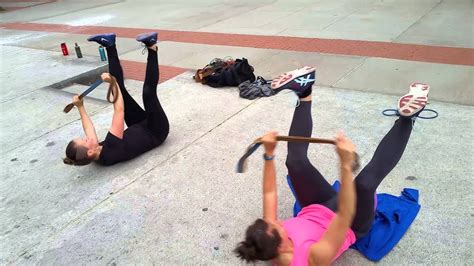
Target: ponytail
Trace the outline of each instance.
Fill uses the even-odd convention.
[[[243,242],[240,242],[234,251],[240,259],[244,260],[247,262],[252,262],[257,260],[257,252],[255,246],[252,245],[252,244],[245,241],[241,241]]]
[[[270,233],[267,232],[269,227],[268,223],[262,219],[257,219],[254,223],[247,228],[246,234],[245,241],[240,242],[235,249],[234,252],[239,258],[248,262],[254,262],[258,260],[267,261],[276,258],[278,255],[278,248],[281,244],[282,240],[277,230],[273,229]]]

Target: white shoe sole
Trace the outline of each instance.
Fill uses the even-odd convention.
[[[315,69],[314,67],[305,66],[305,67],[288,72],[282,74],[276,78],[272,80],[271,84],[271,88],[276,90],[280,88],[297,78],[308,74],[316,70]]]
[[[427,84],[418,83],[414,83],[410,85],[410,92],[401,97],[398,102],[398,113],[402,116],[409,117],[415,114],[421,110],[425,107],[428,101],[428,94],[431,87]]]

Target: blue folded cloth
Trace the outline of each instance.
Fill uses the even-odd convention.
[[[374,261],[378,261],[391,251],[400,240],[408,229],[411,224],[415,219],[421,207],[418,203],[419,195],[418,189],[405,188],[399,197],[393,195],[382,193],[377,195],[377,204],[375,212],[375,217],[371,229],[367,235],[357,240],[351,247],[359,251],[370,260]],[[296,201],[293,209],[295,217],[301,210],[300,204]],[[337,180],[332,187],[337,191],[339,191],[340,184]],[[289,176],[286,177],[291,190],[295,195]]]

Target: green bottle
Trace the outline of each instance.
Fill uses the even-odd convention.
[[[80,48],[78,44],[76,42],[75,45],[75,49],[77,57],[78,58],[82,58],[83,56]]]

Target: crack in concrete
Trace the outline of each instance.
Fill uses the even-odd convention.
[[[195,31],[201,31],[202,29],[215,24],[218,24],[223,21],[233,18],[242,14],[241,12],[237,12],[231,16],[225,16],[222,18],[212,22],[210,22],[196,29]],[[251,8],[248,8],[249,10],[246,11],[252,11],[266,6],[268,5],[262,5],[255,9]]]
[[[412,24],[409,26],[402,32],[396,37],[394,38],[392,42],[397,42],[399,38],[414,26],[418,24],[419,24],[420,21],[428,15],[435,9],[444,1],[442,0],[441,0],[436,4],[427,12]]]
[[[77,122],[75,121],[80,121],[80,118],[79,118],[72,121],[44,133],[35,138],[31,139],[27,142],[18,146],[17,146],[14,148],[3,152],[1,153],[6,154],[24,146],[30,144],[30,143],[39,139],[51,133],[61,129],[71,124]],[[105,106],[103,107],[98,109],[90,113],[89,116],[92,117],[95,115],[99,114],[97,113],[99,112],[109,107],[110,106]]]
[[[356,9],[352,12],[351,12],[345,16],[341,17],[340,19],[336,19],[336,20],[332,22],[328,25],[322,28],[321,31],[323,31],[330,27],[331,26],[339,22],[356,13],[362,10],[366,9],[366,7],[362,7],[358,9]],[[377,1],[373,1],[372,4],[375,2]]]
[[[100,7],[108,6],[109,5],[113,5],[125,2],[125,0],[117,0],[117,1],[109,3],[102,4],[94,6],[84,8],[76,10],[72,10],[57,14],[49,16],[42,17],[40,18],[36,18],[28,21],[33,22],[38,21],[40,20],[52,18],[56,17],[73,13],[83,11]]]
[[[332,84],[328,86],[334,88],[340,88],[335,86],[337,83],[350,75],[360,68],[369,58],[367,57],[365,57],[360,63],[350,70],[345,74],[343,75]],[[384,93],[379,93],[382,94]]]

